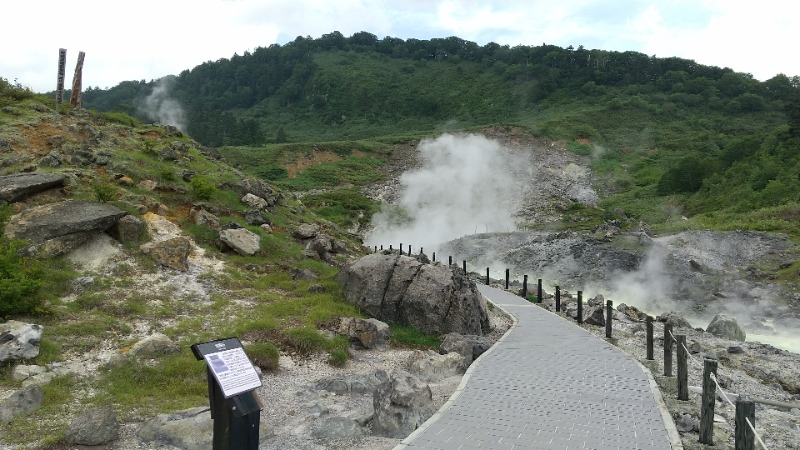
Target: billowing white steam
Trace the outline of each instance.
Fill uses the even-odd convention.
[[[184,112],[178,101],[171,97],[169,92],[172,80],[169,76],[160,80],[151,93],[138,106],[139,111],[144,114],[150,119],[162,124],[173,126],[186,133],[186,117]]]
[[[385,205],[381,212],[375,215],[372,222],[373,228],[366,238],[366,245],[392,245],[396,248],[401,243],[412,245],[416,249],[423,247],[429,255],[441,243],[475,232],[499,232],[514,231],[516,227],[508,202],[515,194],[515,184],[508,164],[513,164],[510,152],[498,142],[476,134],[457,135],[445,134],[433,140],[424,140],[418,145],[419,156],[422,166],[417,170],[405,172],[400,178],[402,193],[397,206]]]

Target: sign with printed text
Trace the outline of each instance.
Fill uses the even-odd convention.
[[[261,387],[262,383],[260,378],[237,338],[232,338],[196,345],[196,346],[217,382],[225,398],[231,397]]]

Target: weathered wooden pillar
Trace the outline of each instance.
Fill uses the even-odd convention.
[[[85,54],[83,51],[80,51],[78,57],[74,74],[72,86],[70,104],[81,109],[82,76],[82,70],[84,62]]]
[[[543,299],[542,279],[538,279],[537,284],[537,301],[540,305],[542,303]]]
[[[507,268],[505,271],[505,288],[506,290],[509,289],[510,274],[510,270]]]
[[[613,303],[611,300],[607,300],[606,305],[606,317],[605,326],[606,338],[612,338],[612,331],[613,309]]]
[[[488,266],[486,269],[486,285],[489,286],[490,284],[490,269]]]
[[[560,312],[561,306],[561,301],[560,286],[556,285],[555,288],[555,306],[556,312]]]
[[[673,346],[672,325],[665,322],[664,327],[664,343],[663,341],[664,349],[664,376],[668,377],[672,377],[672,353]]]
[[[684,401],[688,401],[688,354],[686,350],[686,335],[676,335],[677,345],[676,349],[677,359],[677,378],[678,400]]]
[[[527,298],[528,282],[528,275],[524,275],[523,280],[522,296],[523,298]]]
[[[582,296],[583,292],[578,290],[577,295],[577,322],[580,324],[584,323],[583,322],[583,301]]]
[[[647,315],[645,323],[646,323],[646,355],[647,360],[654,360],[654,335],[653,320],[652,316]]]
[[[700,420],[699,433],[699,442],[708,445],[714,445],[713,433],[716,386],[711,374],[716,376],[718,362],[705,357],[704,364]]]
[[[735,450],[755,450],[755,434],[750,428],[747,423],[748,418],[753,427],[755,425],[755,402],[751,401],[746,396],[740,396],[737,400],[736,404],[735,421]]]

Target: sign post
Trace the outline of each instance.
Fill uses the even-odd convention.
[[[246,355],[238,338],[227,338],[211,342],[192,344],[191,349],[197,360],[206,360],[211,416],[214,422],[212,450],[254,450],[258,449],[260,413],[263,406],[254,390],[262,385],[259,375]]]
[[[56,98],[56,106],[60,105],[63,100],[64,86],[65,71],[66,63],[66,56],[67,50],[63,48],[59,48],[58,73],[57,77]]]

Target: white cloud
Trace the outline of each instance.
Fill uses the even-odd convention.
[[[755,3],[729,0],[562,0],[558,2],[535,0],[490,1],[486,0],[371,0],[340,0],[335,2],[315,0],[140,0],[111,8],[108,1],[76,0],[66,3],[53,0],[29,0],[4,4],[0,41],[4,43],[0,67],[0,76],[25,83],[40,92],[54,89],[58,48],[68,48],[68,83],[79,50],[85,51],[84,86],[110,87],[124,80],[155,79],[258,47],[291,41],[298,36],[318,37],[337,30],[346,36],[363,30],[379,36],[424,39],[458,36],[482,45],[490,41],[510,45],[570,45],[620,51],[631,50],[662,57],[677,56],[752,74],[762,80],[778,74],[800,75],[800,58],[792,58],[786,47],[795,41],[800,17],[790,12],[793,4],[779,0],[763,0]]]

